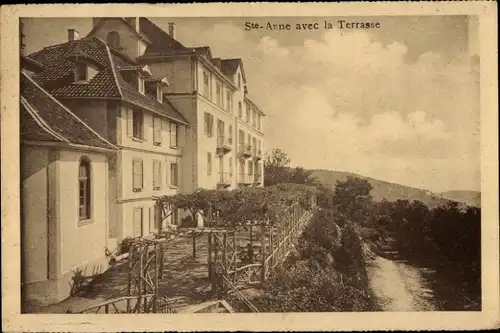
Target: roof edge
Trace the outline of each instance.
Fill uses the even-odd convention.
[[[23,76],[31,82],[39,89],[51,99],[77,120],[85,127],[90,131],[98,138],[106,144],[113,148],[114,149],[118,149],[118,147],[117,147],[106,139],[104,138],[94,130],[78,117],[66,107],[61,103],[53,96],[44,89],[31,78],[24,73],[22,73]]]

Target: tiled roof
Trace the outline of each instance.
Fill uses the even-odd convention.
[[[170,53],[174,53],[180,51],[194,52],[187,48],[178,41],[173,38],[167,33],[152,22],[149,19],[140,17],[140,29],[141,33],[145,34],[153,43],[146,48],[145,54]]]
[[[113,73],[111,68],[107,68],[97,73],[88,83],[76,83],[72,82],[67,85],[50,90],[50,92],[53,96],[60,97],[81,97],[112,98],[120,98],[120,92],[116,84]]]
[[[116,149],[115,146],[103,138],[89,127],[47,92],[38,85],[24,73],[21,73],[21,139],[34,141],[62,142],[111,149]]]
[[[38,72],[39,71],[43,70],[43,65],[37,61],[29,57],[25,56],[21,56],[21,67],[25,68],[29,70]]]
[[[188,123],[185,119],[167,99],[163,99],[166,103],[160,103],[157,99],[150,96],[144,95],[137,91],[137,89],[127,82],[118,74],[117,79],[121,88],[122,93],[124,101],[129,103],[146,109],[154,113],[161,115],[166,116],[173,120],[186,124]]]
[[[127,102],[150,111],[170,118],[175,121],[187,124],[183,116],[169,103],[162,104],[154,97],[141,94],[121,76],[120,71],[127,70],[141,70],[145,65],[138,65],[134,62],[130,63],[125,60],[127,58],[116,54],[116,51],[109,50],[104,42],[96,37],[87,37],[80,40],[47,48],[32,55],[49,64],[46,69],[33,77],[35,81],[47,89],[54,96],[61,98],[119,98]],[[68,59],[69,55],[84,54],[102,67],[100,71],[86,83],[74,83],[74,77],[75,63]],[[59,51],[59,58],[56,56]]]
[[[221,62],[221,71],[226,75],[233,75],[236,73],[237,69],[241,62],[241,59],[222,59]]]

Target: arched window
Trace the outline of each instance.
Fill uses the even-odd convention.
[[[91,215],[91,176],[90,161],[87,159],[81,159],[79,166],[79,220],[90,219]]]
[[[109,46],[116,49],[120,49],[120,37],[117,31],[112,31],[108,33],[107,38],[107,42]]]

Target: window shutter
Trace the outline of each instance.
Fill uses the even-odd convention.
[[[170,122],[170,146],[173,147],[178,147],[177,136],[177,124],[173,122]]]
[[[132,137],[133,135],[133,112],[131,108],[127,108],[125,109],[125,113],[127,124],[127,135],[128,137]]]
[[[154,231],[156,231],[155,218],[154,214],[155,210],[155,207],[153,206],[149,208],[149,223],[150,233]]]
[[[148,140],[148,136],[149,126],[146,122],[146,116],[144,112],[142,112],[142,130],[143,140],[146,141]]]
[[[142,216],[143,215],[142,208],[135,208],[134,211],[134,237],[142,237],[143,235]]]

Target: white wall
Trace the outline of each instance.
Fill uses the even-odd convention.
[[[76,268],[103,257],[106,246],[107,233],[108,197],[107,157],[102,154],[77,152],[73,151],[61,151],[59,157],[59,178],[58,187],[60,204],[59,209],[61,237],[60,251],[61,259],[61,275]],[[78,211],[79,185],[78,180],[80,159],[84,156],[91,161],[91,219],[83,224],[79,223]],[[86,267],[88,275],[92,273],[95,267]]]
[[[21,168],[22,182],[21,214],[23,261],[22,265],[23,271],[23,275],[22,279],[24,283],[46,280],[48,276],[48,222],[47,218],[48,214],[47,208],[48,182],[47,176],[48,158],[48,150],[45,148],[22,146]]]

